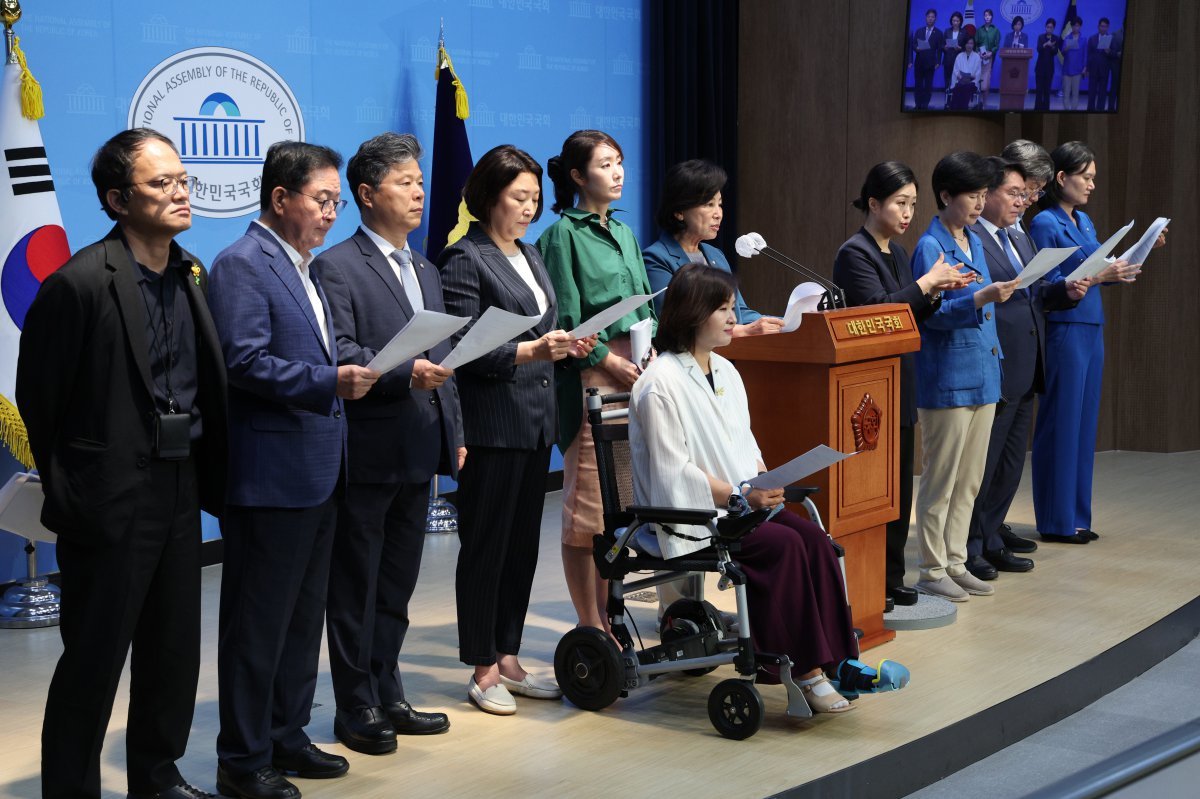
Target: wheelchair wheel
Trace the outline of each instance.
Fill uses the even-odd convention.
[[[736,740],[743,740],[754,735],[761,726],[765,710],[762,698],[754,684],[736,678],[722,681],[711,691],[708,703],[708,712],[711,723],[722,736]]]
[[[719,611],[708,602],[685,598],[672,603],[664,613],[660,630],[660,639],[664,644],[682,638],[703,633],[717,632],[722,638],[728,633]],[[692,669],[682,672],[688,676],[699,677],[714,671],[716,666]],[[706,654],[716,654],[716,647],[706,647]]]
[[[623,667],[620,653],[615,643],[606,632],[593,627],[580,627],[570,631],[561,639],[557,647],[554,660],[555,675],[558,683],[566,698],[580,709],[596,711],[611,705],[619,696],[623,686]]]

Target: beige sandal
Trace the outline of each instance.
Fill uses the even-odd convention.
[[[821,675],[805,680],[797,681],[809,705],[815,713],[842,713],[854,709],[849,701],[839,693],[825,675]],[[823,683],[828,687],[828,691],[817,692],[817,687]]]

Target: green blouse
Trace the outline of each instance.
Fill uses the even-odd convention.
[[[560,219],[543,232],[537,243],[555,290],[558,306],[558,322],[561,329],[570,330],[616,302],[634,295],[652,293],[639,246],[631,228],[612,217],[616,209],[609,209],[607,228],[600,224],[600,215],[575,208],[563,210]],[[599,334],[599,343],[587,359],[564,359],[562,368],[556,370],[560,421],[560,446],[564,448],[570,444],[582,423],[582,370],[600,363],[609,351],[605,341],[627,334],[633,324],[641,320],[654,317],[652,305],[648,302],[615,322]]]
[[[976,34],[976,50],[986,50],[993,53],[999,49],[1001,36],[999,28],[994,24],[980,26]]]

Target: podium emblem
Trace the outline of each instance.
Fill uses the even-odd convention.
[[[882,411],[878,405],[869,393],[865,393],[851,418],[851,424],[855,440],[855,450],[859,452],[876,449],[882,424]]]

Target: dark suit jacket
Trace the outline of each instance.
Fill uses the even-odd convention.
[[[44,525],[66,539],[115,543],[132,521],[138,496],[149,489],[155,412],[145,327],[147,309],[138,289],[136,269],[118,226],[102,240],[83,248],[44,281],[25,319],[17,368],[16,395],[46,496],[41,516]],[[190,276],[184,282],[196,333],[198,391],[196,405],[203,419],[203,436],[195,445],[201,505],[210,513],[220,516],[225,489],[226,440],[225,371],[213,322],[206,303],[207,275],[201,266],[199,287]],[[201,262],[173,242],[172,249],[189,270]]]
[[[944,42],[943,32],[935,27],[929,37],[929,50],[918,50],[917,42],[925,38],[926,27],[922,25],[914,30],[909,42],[910,52],[909,62],[913,64],[915,69],[932,69],[942,62]]]
[[[531,329],[456,371],[467,448],[479,446],[530,450],[550,445],[557,440],[557,412],[554,364],[539,360],[515,366],[517,342],[536,340],[557,327],[557,309],[554,290],[538,249],[523,242],[518,242],[550,304],[541,320]],[[532,291],[493,242],[477,225],[472,225],[465,237],[444,250],[439,258],[446,309],[453,315],[471,317],[472,323],[451,338],[456,344],[486,310],[492,306],[529,317],[539,312]]]
[[[1013,48],[1011,47],[1031,49],[1030,39],[1030,35],[1023,30],[1019,33],[1011,31],[1005,35],[1003,43],[1003,48]]]
[[[342,400],[336,396],[337,363],[321,342],[320,328],[298,272],[272,234],[253,221],[245,234],[218,255],[212,266],[210,304],[228,369],[230,449],[228,503],[243,507],[302,508],[319,506],[333,494],[345,455],[345,424]],[[318,282],[331,348],[336,348],[335,329],[327,300]]]
[[[916,321],[920,322],[935,311],[941,301],[930,301],[913,278],[907,253],[897,242],[891,242],[890,248],[896,260],[900,281],[897,281],[874,239],[863,227],[843,244],[836,256],[833,273],[833,282],[843,289],[848,304],[854,306],[888,303],[903,303],[909,305]],[[915,392],[916,374],[916,353],[901,354],[901,425],[907,427],[915,426],[917,419]]]
[[[1017,401],[1031,390],[1041,393],[1044,389],[1045,335],[1045,310],[1065,310],[1078,304],[1067,297],[1065,281],[1060,276],[1054,280],[1041,279],[1030,288],[1017,290],[1006,302],[994,304],[997,332],[1003,352],[1001,394],[1010,401]],[[996,240],[980,221],[973,228],[983,244],[993,282],[1006,282],[1017,278],[1018,274]],[[1013,233],[1010,227],[1010,237],[1022,262],[1027,263],[1036,253],[1036,248],[1026,235]]]
[[[1036,48],[1037,56],[1036,71],[1052,74],[1054,70],[1054,65],[1062,44],[1061,38],[1054,34],[1043,33],[1037,39]],[[1046,47],[1047,43],[1052,43],[1053,47]]]
[[[1112,37],[1108,51],[1104,51],[1099,48],[1099,34],[1092,34],[1087,40],[1086,50],[1087,54],[1087,66],[1089,73],[1089,77],[1094,78],[1098,75],[1108,75],[1111,68],[1111,54],[1118,43],[1116,35],[1109,32]]]
[[[348,472],[350,481],[368,483],[424,483],[440,472],[457,477],[456,447],[462,446],[461,416],[453,377],[435,391],[410,388],[413,359],[382,376],[364,398],[345,402],[348,425]],[[331,306],[336,333],[339,364],[365,365],[415,316],[407,296],[388,260],[361,227],[353,236],[324,252],[312,263]],[[426,311],[445,313],[440,278],[435,266],[414,249],[412,256]],[[448,339],[420,356],[439,364],[451,350]]]

